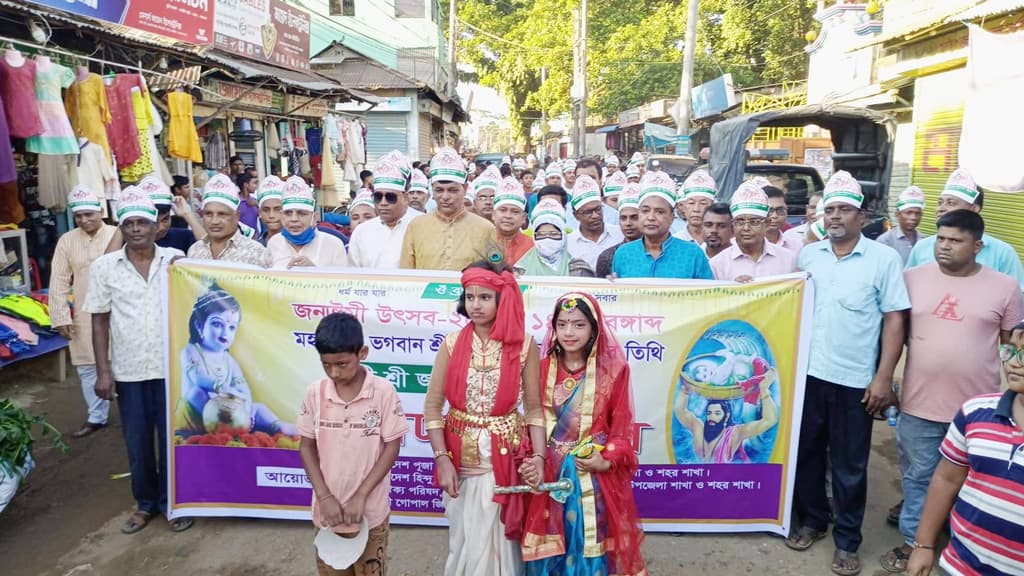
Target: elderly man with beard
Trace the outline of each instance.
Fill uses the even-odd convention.
[[[599,278],[606,278],[612,274],[612,265],[617,249],[625,243],[640,239],[642,235],[642,230],[640,220],[639,201],[640,189],[638,184],[628,183],[621,194],[619,200],[619,225],[624,238],[623,242],[604,250],[599,256],[595,270],[595,276]]]
[[[468,265],[484,257],[489,247],[495,243],[495,228],[491,222],[467,211],[465,205],[467,171],[461,157],[454,149],[446,147],[439,151],[431,161],[431,181],[434,198],[438,209],[411,222],[404,236],[400,266],[405,269],[419,269],[460,271]]]
[[[795,481],[795,508],[802,525],[785,540],[786,547],[805,552],[826,535],[831,513],[826,494],[826,468],[831,463],[834,512],[832,572],[840,576],[854,576],[863,568],[858,554],[867,493],[867,468],[872,445],[873,415],[896,403],[892,388],[893,374],[905,341],[905,312],[911,306],[901,269],[901,259],[893,249],[863,237],[861,231],[866,217],[862,208],[864,197],[859,183],[847,171],[839,171],[831,177],[825,188],[824,211],[828,240],[806,246],[797,259],[799,268],[809,273],[814,284],[814,321],[811,329],[809,358]]]
[[[766,240],[766,220],[769,214],[768,198],[764,191],[751,182],[743,182],[733,195],[730,209],[733,217],[732,224],[735,235],[735,244],[711,259],[710,264],[716,279],[744,283],[750,282],[756,278],[790,273],[796,271],[796,255]]]
[[[734,421],[732,401],[724,400],[709,400],[704,411],[703,421],[689,409],[690,391],[684,383],[675,401],[673,410],[676,420],[690,432],[695,456],[700,462],[718,464],[749,461],[743,446],[744,442],[768,431],[779,422],[779,410],[771,396],[770,385],[775,382],[772,371],[762,375],[758,385],[758,394],[761,404],[761,418],[750,422],[739,424]]]
[[[725,203],[714,203],[704,213],[702,231],[704,241],[701,245],[709,261],[732,245],[734,233],[729,204]]]
[[[639,206],[642,237],[619,247],[614,256],[612,267],[613,276],[621,278],[652,278],[713,279],[713,275],[705,255],[695,243],[682,240],[671,235],[670,231],[675,205],[674,183],[664,171],[647,172],[641,181]]]

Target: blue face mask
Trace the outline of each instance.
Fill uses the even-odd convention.
[[[298,235],[291,234],[287,229],[282,229],[281,233],[288,242],[296,246],[303,246],[307,245],[313,241],[315,237],[315,227],[311,226]]]

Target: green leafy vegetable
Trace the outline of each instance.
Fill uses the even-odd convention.
[[[62,434],[42,417],[33,415],[13,404],[9,399],[0,400],[0,467],[10,474],[14,474],[16,470],[21,468],[24,464],[36,439],[33,435],[33,428],[38,427],[41,431],[42,437],[51,437],[55,446],[63,452],[68,452],[68,445],[63,441]]]

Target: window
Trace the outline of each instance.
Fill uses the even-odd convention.
[[[396,18],[425,18],[425,3],[431,0],[394,0]]]
[[[329,7],[330,15],[335,16],[355,16],[355,0],[330,0]]]

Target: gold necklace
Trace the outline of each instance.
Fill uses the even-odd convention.
[[[572,375],[578,373],[584,369],[586,365],[585,364],[576,370],[570,370],[566,366],[566,371],[570,374],[567,378],[562,381],[562,387],[567,391],[573,391],[579,383],[581,381]]]

